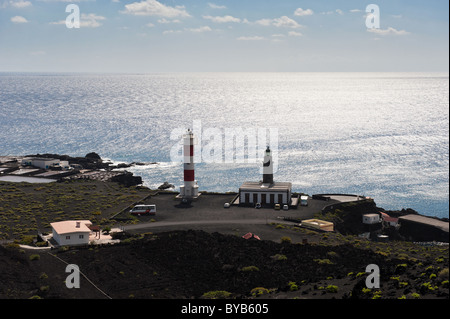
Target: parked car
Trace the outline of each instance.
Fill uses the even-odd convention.
[[[130,210],[130,213],[133,215],[139,215],[137,216],[144,215],[155,215],[156,213],[156,205],[137,205]]]
[[[275,208],[274,206],[275,210],[280,210],[280,204],[275,204]]]
[[[230,207],[230,203],[226,202],[224,205],[224,208],[229,208]]]
[[[261,204],[260,203],[256,203],[255,208],[260,209],[261,208]]]
[[[290,210],[289,209],[288,205],[283,205],[283,210],[288,211],[286,210]]]

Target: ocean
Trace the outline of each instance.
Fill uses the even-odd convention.
[[[196,177],[201,191],[236,191],[244,181],[257,181],[261,179],[259,158],[253,161],[223,160],[229,150],[224,146],[228,130],[251,132],[265,131],[271,141],[256,138],[258,150],[270,144],[277,149],[277,170],[274,176],[275,181],[291,182],[295,191],[309,194],[330,193],[358,194],[373,197],[378,206],[388,209],[412,208],[425,215],[449,218],[449,73],[172,73],[150,74],[96,74],[0,73],[0,155],[21,155],[41,153],[54,153],[81,156],[95,151],[103,158],[116,162],[135,162],[154,163],[127,169],[142,177],[146,186],[157,187],[166,181],[177,186],[182,185],[183,165],[173,160],[173,151],[177,146],[176,133],[194,127],[201,136],[195,151],[204,156],[196,166]],[[215,145],[222,155],[211,161],[210,145]]]

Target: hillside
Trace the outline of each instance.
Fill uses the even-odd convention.
[[[65,271],[66,263],[76,264],[85,275],[108,296],[115,299],[144,298],[202,298],[206,292],[226,291],[229,298],[364,298],[411,299],[448,298],[448,246],[422,247],[411,243],[401,242],[385,244],[341,237],[341,241],[324,239],[316,243],[305,244],[284,242],[246,240],[237,236],[199,231],[176,231],[157,234],[140,235],[126,240],[120,245],[46,251],[35,251],[9,247],[0,247],[0,298],[28,298],[32,297],[69,299],[76,298],[104,298],[106,297],[82,277],[80,289],[67,289],[64,282],[68,275]],[[365,269],[368,264],[375,264],[380,267],[381,289],[365,289]]]

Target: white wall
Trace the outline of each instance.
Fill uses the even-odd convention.
[[[89,242],[89,238],[90,232],[78,232],[63,234],[57,234],[54,229],[53,232],[53,237],[57,242],[60,245],[77,245],[88,244]],[[82,237],[84,238],[80,238],[80,235],[84,236]],[[71,238],[66,238],[69,237]]]
[[[380,222],[380,218],[378,214],[377,216],[376,214],[374,215],[363,215],[363,223],[368,224],[374,224]]]

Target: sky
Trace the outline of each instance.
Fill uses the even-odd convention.
[[[187,72],[433,72],[449,72],[449,5],[447,0],[367,0],[309,0],[186,0],[0,0],[0,72],[97,72],[120,73]],[[80,28],[67,28],[66,20],[74,11],[66,11],[66,6],[75,4],[79,8]],[[378,25],[368,25],[366,7],[373,3],[379,8]]]

